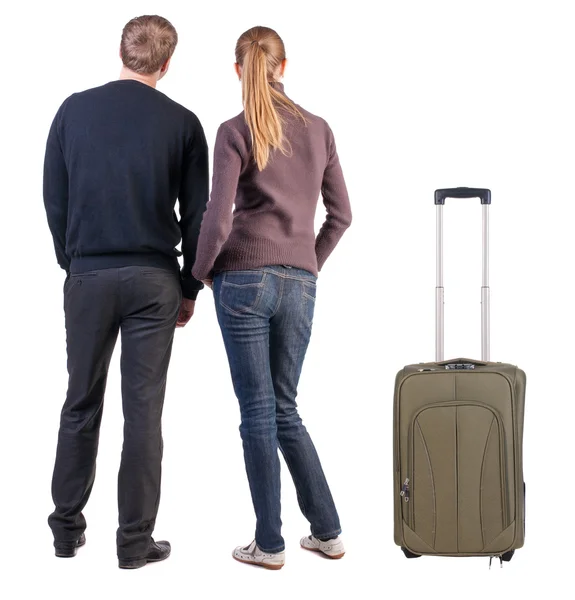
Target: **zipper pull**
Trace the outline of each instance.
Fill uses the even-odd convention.
[[[410,482],[409,478],[406,478],[403,484],[400,492],[400,496],[403,497],[405,502],[409,502],[410,494],[409,482]]]

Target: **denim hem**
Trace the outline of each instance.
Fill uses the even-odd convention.
[[[256,540],[256,543],[258,547],[261,551],[265,553],[274,554],[279,553],[285,551],[285,545],[279,547],[275,549],[269,550],[263,548]]]
[[[322,538],[329,539],[333,539],[340,535],[342,533],[342,529],[340,527],[340,529],[330,532],[324,534],[322,533],[318,534],[314,533],[311,534],[317,539]]]

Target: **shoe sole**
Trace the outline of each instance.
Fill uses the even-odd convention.
[[[327,558],[334,560],[338,560],[342,558],[345,554],[345,552],[335,555],[331,555],[324,552],[318,548],[309,548],[305,546],[300,544],[300,547],[305,550],[311,552],[313,552]]]
[[[77,552],[78,549],[82,547],[86,544],[86,540],[84,539],[83,543],[78,544],[70,551],[60,551],[56,550],[55,552],[55,556],[61,558],[71,558],[76,556]]]
[[[144,567],[145,566],[150,563],[154,563],[161,562],[169,558],[171,553],[166,556],[162,558],[156,559],[143,559],[139,561],[129,562],[131,563],[125,563],[119,562],[119,569],[132,570]]]
[[[261,567],[268,570],[280,570],[285,565],[277,565],[266,563],[257,562],[246,560],[239,558],[234,555],[231,556],[238,562],[249,565]]]

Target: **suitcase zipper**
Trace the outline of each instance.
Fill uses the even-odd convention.
[[[410,497],[409,478],[406,478],[403,484],[400,492],[400,496],[403,498],[406,503],[409,502]]]
[[[410,525],[410,479],[406,478],[403,483],[400,492],[399,496],[403,499],[402,506],[402,513],[405,521]]]
[[[413,530],[415,530],[414,522],[415,518],[413,501],[408,501],[413,499],[414,480],[409,488],[409,493],[406,507],[407,511],[407,518],[406,520],[409,527]],[[413,438],[413,423],[408,432],[408,449],[407,471],[410,476],[413,474],[413,454],[412,450]],[[409,478],[405,481],[410,482]]]
[[[412,449],[413,441],[413,422],[408,431],[408,451],[407,464],[408,474],[411,476],[413,473],[413,453]],[[415,530],[414,522],[415,518],[414,509],[414,502],[412,501],[406,506],[407,510],[407,523],[409,527],[413,530]],[[412,500],[413,496],[414,486],[414,480],[411,484],[409,491],[409,500]],[[406,480],[409,482],[409,479]]]

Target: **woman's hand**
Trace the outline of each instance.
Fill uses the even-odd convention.
[[[213,280],[211,279],[206,279],[201,282],[204,283],[208,288],[213,289]]]

